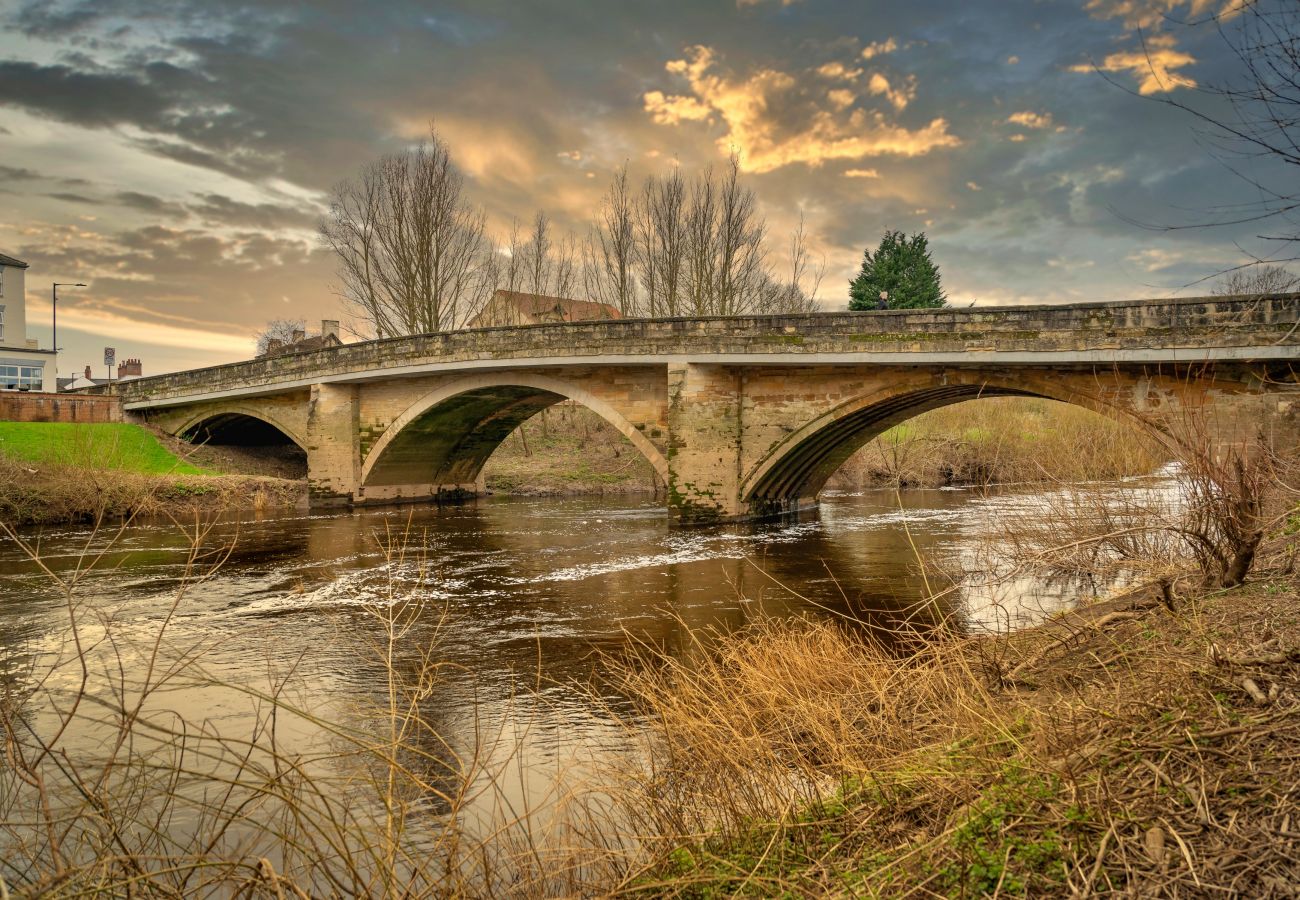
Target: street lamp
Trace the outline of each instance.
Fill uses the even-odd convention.
[[[59,349],[57,338],[57,288],[61,286],[85,287],[85,283],[52,283],[52,340],[54,355],[54,392],[58,392],[58,355]]]

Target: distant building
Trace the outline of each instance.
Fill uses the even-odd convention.
[[[53,351],[39,349],[37,340],[27,338],[27,328],[25,302],[25,275],[29,264],[0,252],[0,390],[41,391],[47,388],[45,370],[48,362],[53,369]]]
[[[118,363],[116,378],[96,377],[93,373],[92,366],[86,365],[82,374],[65,378],[60,376],[57,381],[59,391],[73,391],[94,386],[114,383],[124,380],[129,380],[143,376],[142,363],[139,358],[129,358]]]
[[[620,319],[622,315],[617,308],[603,303],[548,296],[518,291],[497,290],[480,313],[469,322],[467,327],[519,326],[549,323]]]
[[[320,334],[308,337],[304,330],[295,330],[288,341],[275,338],[268,339],[265,352],[261,356],[268,357],[300,353],[341,346],[342,342],[339,336],[339,320],[323,320]]]

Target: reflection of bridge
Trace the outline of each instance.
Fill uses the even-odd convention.
[[[1054,398],[1134,421],[1168,437],[1173,416],[1212,411],[1218,435],[1232,439],[1257,426],[1290,441],[1296,433],[1298,381],[1290,366],[1300,359],[1300,294],[1267,298],[1221,298],[963,310],[895,311],[722,319],[623,320],[488,329],[382,340],[136,380],[120,385],[125,407],[175,434],[273,426],[307,451],[312,501],[318,505],[412,500],[469,495],[481,489],[480,470],[496,446],[529,416],[568,397],[604,416],[648,458],[666,485],[670,507],[683,520],[712,520],[778,513],[812,504],[828,477],[852,452],[881,431],[919,412],[978,396],[1015,395]]]

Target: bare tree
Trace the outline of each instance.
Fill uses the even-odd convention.
[[[687,243],[687,228],[685,220],[686,186],[679,168],[674,168],[666,177],[647,179],[637,206],[637,232],[636,249],[641,283],[645,296],[647,314],[651,316],[675,316],[683,313],[682,304],[683,272]]]
[[[255,335],[256,345],[256,355],[260,357],[266,355],[268,351],[282,345],[292,343],[307,336],[305,321],[301,319],[274,319],[267,322],[266,326]]]
[[[1235,0],[1204,20],[1187,23],[1187,28],[1217,27],[1226,46],[1239,63],[1236,74],[1225,82],[1198,87],[1198,92],[1215,100],[1203,109],[1174,95],[1149,98],[1192,115],[1213,155],[1247,188],[1240,203],[1218,208],[1204,220],[1190,224],[1149,226],[1169,230],[1258,224],[1265,231],[1255,236],[1272,250],[1251,256],[1238,270],[1247,270],[1300,258],[1300,230],[1297,226],[1300,203],[1300,187],[1293,174],[1300,161],[1300,8],[1291,0]],[[1151,72],[1158,80],[1164,76],[1152,63]]]
[[[1257,266],[1232,271],[1223,276],[1216,285],[1213,292],[1218,295],[1268,295],[1291,292],[1300,289],[1300,278],[1284,268],[1276,266]]]
[[[719,315],[739,315],[751,310],[758,286],[770,276],[766,268],[765,251],[766,225],[757,212],[757,201],[752,191],[742,186],[739,179],[739,158],[733,153],[718,192],[718,214],[716,244],[716,282],[712,313]]]
[[[796,229],[790,237],[787,280],[780,283],[771,280],[759,294],[760,304],[756,311],[768,313],[811,313],[821,311],[816,297],[826,270],[826,261],[824,256],[814,264],[808,244],[805,217],[801,211]]]
[[[461,327],[480,310],[493,284],[489,276],[494,268],[482,212],[464,195],[464,178],[452,161],[447,146],[431,128],[429,141],[406,153],[389,155],[364,168],[358,178],[335,187],[328,216],[320,225],[322,242],[336,253],[344,300],[381,336],[434,332]]]
[[[635,273],[636,262],[635,233],[633,200],[628,187],[628,169],[625,163],[615,174],[609,190],[602,201],[599,216],[584,248],[584,285],[589,298],[615,306],[624,317],[640,312],[637,281]]]
[[[540,210],[536,213],[530,238],[520,249],[524,285],[526,290],[535,295],[546,295],[550,286],[553,262],[549,218]]]

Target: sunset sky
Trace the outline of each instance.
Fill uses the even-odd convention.
[[[48,347],[50,281],[87,281],[89,288],[60,296],[61,372],[99,363],[103,345],[144,359],[146,374],[249,357],[255,330],[270,317],[348,318],[333,290],[333,262],[314,236],[328,188],[377,155],[407,146],[435,122],[497,233],[541,207],[562,227],[582,231],[615,169],[627,160],[636,179],[678,163],[691,172],[736,150],[775,236],[786,234],[802,210],[829,268],[819,296],[828,308],[844,308],[849,276],[885,228],[927,231],[952,303],[1055,303],[1204,293],[1194,281],[1242,260],[1242,248],[1263,253],[1252,226],[1165,231],[1140,226],[1195,222],[1240,198],[1245,187],[1217,160],[1190,116],[1154,101],[1172,97],[1215,114],[1216,98],[1199,89],[1233,77],[1235,61],[1215,29],[1181,24],[1217,11],[1223,0],[1020,0],[833,3],[821,0],[620,3],[540,2],[220,2],[216,0],[0,0],[0,251],[27,260],[31,333]],[[1251,175],[1274,177],[1251,160],[1238,161]]]

